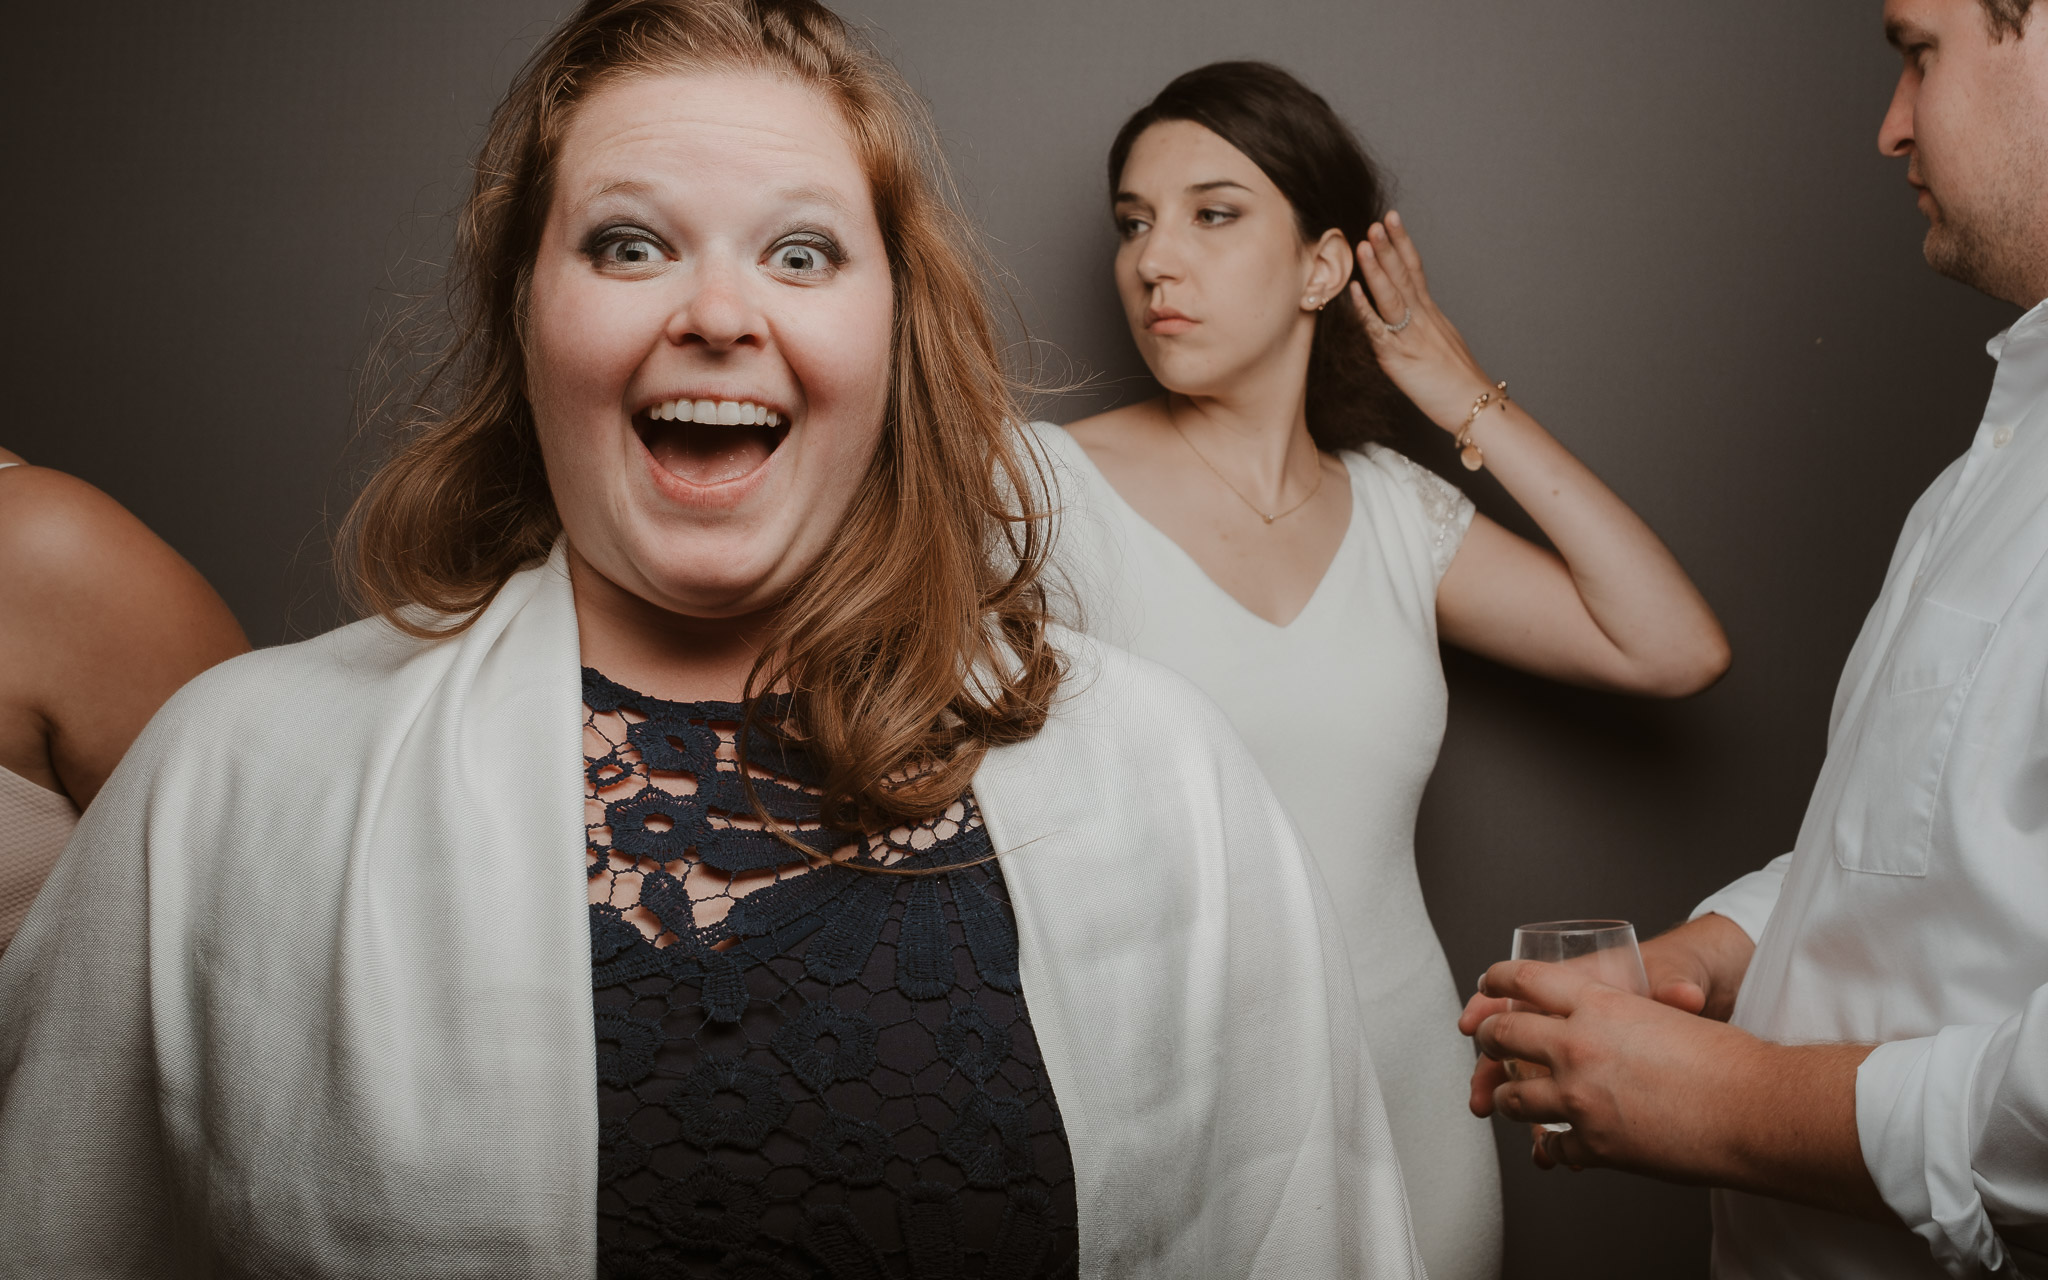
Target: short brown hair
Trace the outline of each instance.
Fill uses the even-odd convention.
[[[2018,37],[2023,36],[2031,6],[2032,0],[1980,0],[1995,38],[2001,41],[2008,35]]]
[[[825,768],[821,817],[836,826],[869,831],[938,815],[964,794],[987,747],[1030,737],[1042,726],[1063,667],[1047,636],[1046,529],[1027,496],[1047,491],[1017,427],[1024,417],[1001,357],[986,289],[988,256],[959,210],[926,113],[895,70],[815,0],[588,0],[531,58],[494,114],[459,223],[448,294],[451,335],[398,416],[398,449],[369,482],[344,523],[343,570],[358,604],[421,638],[451,635],[470,624],[514,572],[543,558],[561,533],[525,393],[521,325],[562,137],[577,106],[599,88],[626,77],[706,70],[760,70],[808,84],[840,108],[871,186],[896,295],[890,395],[880,443],[839,531],[781,608],[775,636],[748,678],[749,726],[759,692],[784,685],[793,693],[789,719]]]

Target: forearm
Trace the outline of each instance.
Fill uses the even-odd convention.
[[[1863,1159],[1858,1112],[1858,1068],[1874,1047],[1860,1044],[1782,1045],[1600,983],[1572,967],[1510,960],[1493,966],[1482,981],[1481,995],[1523,1006],[1495,1013],[1468,1007],[1465,1023],[1488,1059],[1475,1074],[1475,1110],[1537,1125],[1565,1121],[1569,1130],[1538,1133],[1538,1163],[1620,1168],[1680,1182],[1710,1185],[1781,1198],[1881,1221],[1893,1220]],[[1549,1074],[1509,1081],[1498,1067],[1507,1058],[1549,1067]]]
[[[1702,1078],[1701,1104],[1718,1115],[1719,1142],[1711,1145],[1714,1167],[1700,1170],[1702,1181],[1736,1190],[1798,1202],[1874,1221],[1897,1224],[1898,1220],[1882,1198],[1863,1158],[1856,1114],[1856,1071],[1875,1046],[1865,1044],[1779,1045],[1753,1039],[1749,1051]]]
[[[1675,654],[1699,654],[1702,666],[1725,667],[1727,644],[1716,617],[1672,553],[1642,519],[1601,480],[1542,427],[1521,405],[1511,399],[1504,410],[1488,405],[1472,423],[1472,441],[1482,449],[1486,467],[1539,526],[1564,563],[1589,617],[1623,657],[1638,666],[1657,667]],[[1461,422],[1439,424],[1454,430]]]

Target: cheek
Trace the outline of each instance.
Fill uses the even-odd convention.
[[[1113,260],[1113,276],[1120,296],[1129,305],[1148,301],[1149,292],[1138,274],[1139,246],[1137,242],[1126,241],[1121,244]]]
[[[1303,276],[1299,245],[1291,241],[1277,244],[1264,243],[1248,247],[1240,259],[1232,264],[1238,287],[1248,303],[1255,303],[1263,313],[1298,298]]]
[[[646,349],[648,321],[615,289],[606,289],[601,282],[560,271],[538,271],[530,295],[526,331],[527,392],[544,438],[615,424],[622,411],[625,390]],[[658,337],[658,317],[653,323]]]
[[[802,387],[812,421],[825,429],[826,442],[837,455],[863,446],[871,448],[887,406],[890,379],[893,299],[887,286],[867,289],[830,307],[813,308],[779,328],[783,353]]]

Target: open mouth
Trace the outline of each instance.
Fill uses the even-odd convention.
[[[674,476],[692,485],[711,486],[743,479],[764,465],[789,433],[781,413],[754,402],[677,399],[660,403],[634,415],[633,426],[645,448],[657,463]]]

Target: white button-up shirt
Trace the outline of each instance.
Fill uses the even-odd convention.
[[[1912,1232],[1742,1194],[1716,1192],[1714,1276],[1726,1279],[2048,1275],[2048,302],[1989,344],[1998,367],[1984,419],[1968,452],[1937,479],[1909,514],[1881,592],[1847,661],[1832,711],[1827,755],[1794,850],[1701,904],[1738,922],[1759,943],[1735,1006],[1734,1024],[1777,1042],[1880,1042],[1856,1075],[1856,1116],[1864,1159],[1886,1201]]]

